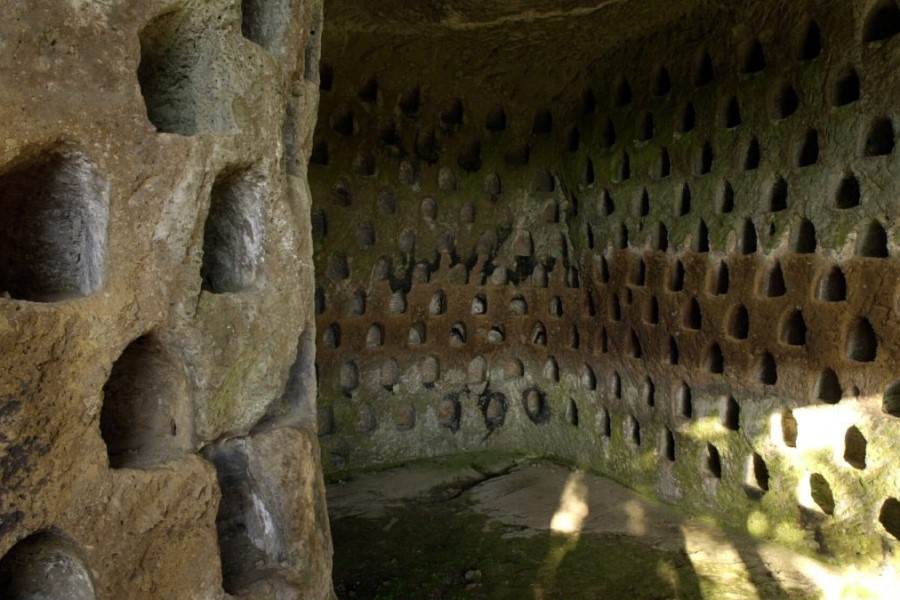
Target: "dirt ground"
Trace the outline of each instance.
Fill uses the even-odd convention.
[[[375,473],[349,474],[328,484],[328,500],[335,546],[334,575],[336,592],[341,599],[435,599],[453,598],[530,600],[560,599],[777,598],[877,598],[880,594],[839,573],[835,568],[739,533],[722,530],[703,520],[690,518],[608,480],[549,462],[506,456],[469,456],[411,464]]]

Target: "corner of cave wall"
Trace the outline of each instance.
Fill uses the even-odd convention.
[[[564,458],[682,507],[811,554],[857,565],[898,565],[898,486],[892,442],[898,433],[897,330],[896,132],[898,116],[891,87],[900,59],[900,20],[896,1],[865,5],[840,2],[737,2],[718,12],[703,3],[672,3],[672,21],[651,23],[667,11],[657,3],[628,3],[597,18],[517,20],[515,29],[480,23],[465,32],[414,22],[356,27],[354,11],[329,23],[321,72],[322,104],[311,155],[312,225],[317,271],[318,425],[326,470],[365,468],[423,457],[472,451],[521,450]]]
[[[0,68],[0,99],[6,118],[0,126],[0,292],[0,558],[0,597],[9,597],[137,598],[332,597],[330,537],[316,430],[314,282],[306,168],[317,110],[322,5],[320,1],[160,0],[125,9],[125,3],[35,2],[13,5],[0,27],[6,58]]]

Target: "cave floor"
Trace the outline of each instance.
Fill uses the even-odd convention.
[[[394,599],[481,598],[518,600],[545,599],[783,598],[858,597],[853,591],[841,590],[843,577],[834,568],[738,532],[721,529],[702,519],[690,517],[641,496],[612,481],[547,461],[507,456],[466,456],[410,464],[381,471],[334,476],[328,486],[328,501],[335,548],[334,581],[338,598]]]

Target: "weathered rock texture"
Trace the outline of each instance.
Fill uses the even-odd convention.
[[[330,542],[315,427],[313,279],[306,170],[317,106],[322,9],[319,0],[4,1],[0,32],[0,213],[0,347],[0,597],[68,591],[75,598],[331,597]]]
[[[858,565],[897,565],[900,510],[896,444],[900,423],[899,347],[897,202],[898,182],[896,75],[900,61],[900,12],[896,2],[698,2],[538,3],[358,3],[336,0],[330,4],[322,73],[322,104],[310,167],[317,272],[319,429],[328,469],[353,468],[476,449],[521,449],[564,457],[631,486],[796,548]]]

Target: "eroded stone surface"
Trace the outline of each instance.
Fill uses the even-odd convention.
[[[10,84],[0,86],[0,205],[5,216],[0,231],[0,287],[0,346],[0,556],[28,537],[48,533],[73,546],[89,573],[98,598],[223,598],[216,525],[221,496],[216,469],[195,452],[225,438],[239,438],[271,464],[250,468],[269,474],[286,488],[278,502],[291,503],[292,518],[280,541],[292,559],[278,568],[290,574],[280,594],[327,598],[330,552],[318,478],[312,345],[314,292],[306,170],[318,99],[321,3],[314,1],[241,2],[234,0],[135,3],[116,1],[6,3],[0,31],[0,79]],[[270,438],[282,436],[282,449],[265,448]]]
[[[896,512],[897,352],[896,128],[891,84],[900,56],[896,3],[796,2],[705,2],[529,3],[462,2],[361,5],[337,0],[324,45],[328,72],[310,174],[321,228],[314,233],[319,269],[340,258],[340,277],[320,280],[319,328],[340,327],[340,345],[318,344],[322,404],[331,407],[331,423],[322,439],[329,468],[359,467],[479,449],[523,449],[565,457],[646,492],[800,550],[871,568],[897,568]],[[396,361],[399,383],[385,388],[376,376],[385,360]],[[415,406],[415,427],[396,427],[400,402]],[[501,425],[495,408],[484,418],[495,391],[509,398]],[[352,391],[339,385],[339,367],[351,364],[357,377]],[[354,234],[364,219],[373,234],[361,246]],[[373,323],[383,335],[379,345],[363,344]],[[361,405],[368,411],[365,431],[355,427]],[[510,357],[522,363],[522,375],[504,368]],[[366,309],[352,312],[349,300],[362,297]]]

